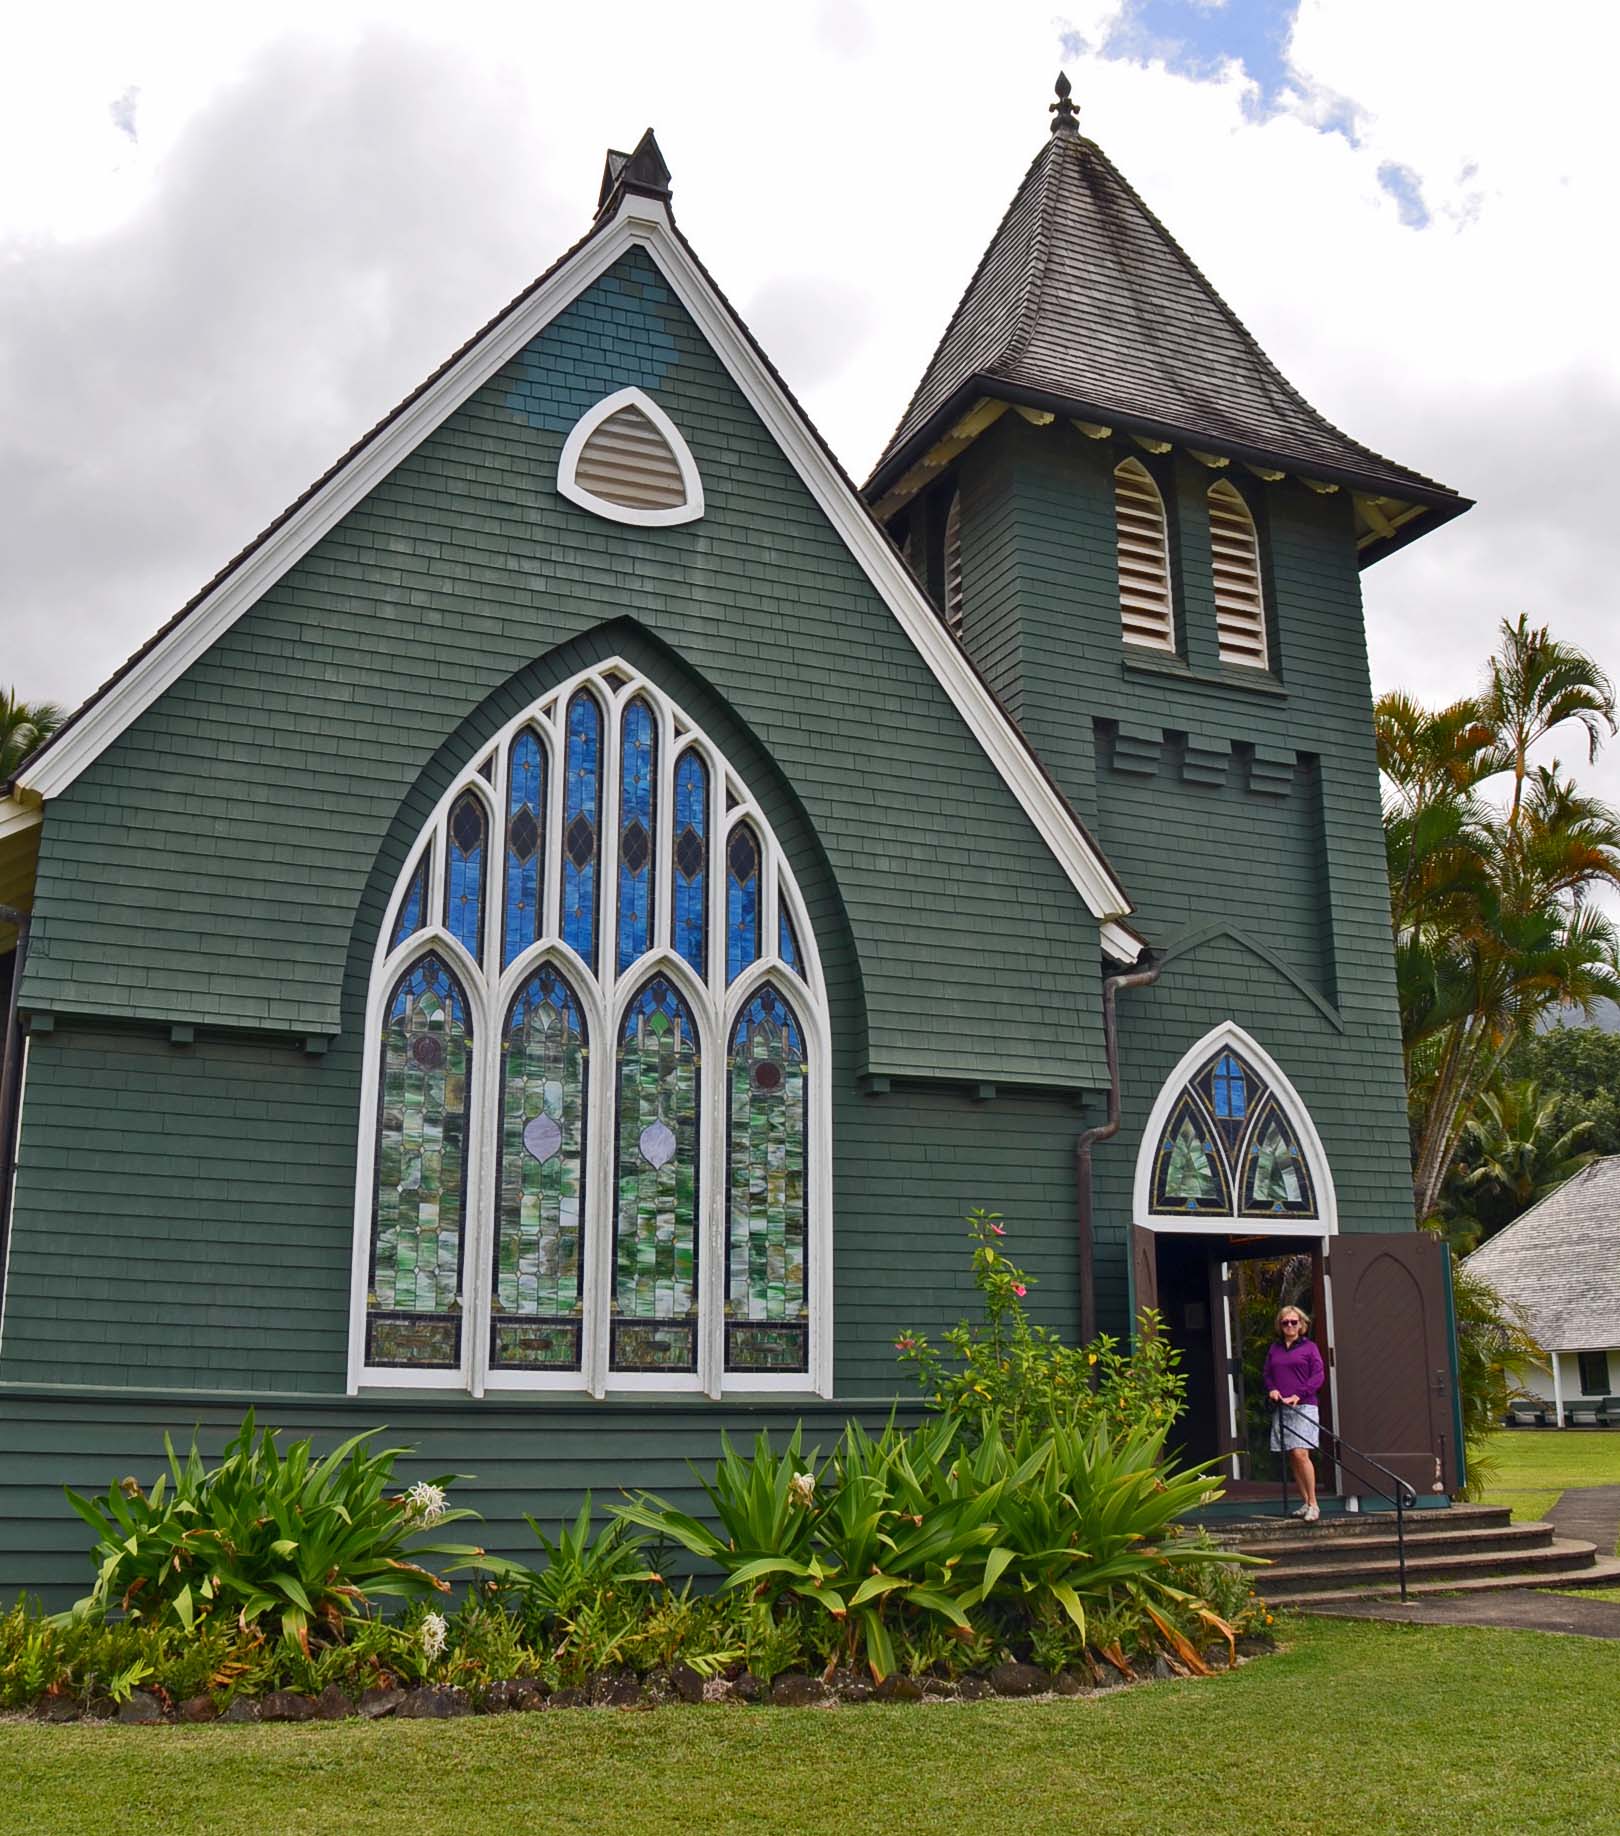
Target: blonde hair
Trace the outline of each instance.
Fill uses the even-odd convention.
[[[1301,1337],[1308,1337],[1311,1330],[1312,1321],[1309,1313],[1303,1308],[1296,1305],[1286,1305],[1279,1308],[1274,1319],[1274,1330],[1280,1340],[1282,1333],[1282,1317],[1284,1313],[1289,1313],[1297,1316],[1301,1323]]]

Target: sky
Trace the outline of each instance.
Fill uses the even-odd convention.
[[[278,0],[275,7],[91,3],[15,15],[0,84],[0,686],[72,703],[87,693],[338,455],[589,225],[605,147],[629,147],[650,123],[673,170],[677,219],[850,470],[863,478],[881,448],[1046,128],[1052,78],[1067,69],[1086,133],[1100,142],[1303,394],[1357,439],[1478,499],[1477,508],[1363,576],[1375,684],[1446,699],[1474,686],[1500,620],[1524,610],[1620,673],[1608,504],[1620,407],[1620,347],[1613,330],[1614,112],[1620,10],[1574,0],[1230,0],[900,0],[562,7]],[[1587,781],[1620,803],[1619,741]]]

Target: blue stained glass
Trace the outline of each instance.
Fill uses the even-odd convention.
[[[597,956],[598,854],[601,811],[600,766],[602,719],[599,705],[591,694],[583,690],[576,693],[568,707],[562,846],[562,932],[564,940],[594,969]]]
[[[1240,1062],[1230,1053],[1223,1053],[1214,1068],[1212,1082],[1214,1112],[1217,1118],[1239,1120],[1245,1116],[1247,1096],[1244,1071]]]
[[[538,939],[543,893],[541,869],[544,858],[545,792],[545,760],[543,746],[534,731],[525,730],[512,741],[509,756],[502,967],[508,966]]]
[[[726,852],[727,936],[727,979],[728,984],[759,957],[759,928],[760,852],[757,838],[748,823],[740,823],[732,830]]]
[[[652,709],[639,697],[626,708],[622,721],[618,901],[618,968],[622,973],[652,946],[651,895],[654,883],[655,831],[656,724]]]
[[[779,937],[778,952],[783,962],[802,979],[806,978],[803,963],[795,930],[786,903],[779,890]]]
[[[396,919],[389,946],[390,953],[419,930],[425,921],[428,882],[431,862],[431,846],[424,850],[408,886]]]
[[[690,748],[678,760],[674,779],[673,907],[672,940],[675,950],[701,978],[706,974],[708,824],[708,772],[700,753]]]
[[[484,806],[477,794],[467,791],[456,801],[449,816],[445,897],[445,924],[451,935],[477,960],[481,960],[483,925],[483,875],[488,822]]]

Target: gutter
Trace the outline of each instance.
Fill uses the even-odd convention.
[[[9,1249],[12,1189],[14,1184],[21,1087],[21,1034],[18,1018],[18,1008],[29,940],[30,915],[0,904],[0,921],[17,926],[18,938],[13,964],[11,988],[4,1011],[0,1013],[0,1306],[3,1302]]]
[[[1120,1128],[1121,1110],[1116,1007],[1120,991],[1147,987],[1160,980],[1165,964],[1148,957],[1144,967],[1104,978],[1102,997],[1105,1049],[1109,1080],[1106,1120],[1078,1134],[1075,1144],[1076,1207],[1080,1268],[1080,1342],[1085,1345],[1097,1336],[1094,1256],[1092,1149],[1096,1143],[1113,1138]]]

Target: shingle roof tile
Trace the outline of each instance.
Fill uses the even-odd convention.
[[[1548,1351],[1598,1350],[1620,1345],[1620,1155],[1595,1160],[1466,1258],[1464,1267],[1487,1280],[1507,1299],[1523,1307],[1536,1338]]]
[[[931,424],[977,379],[992,396],[997,384],[1061,400],[1075,409],[1301,469],[1335,475],[1379,493],[1466,504],[1455,492],[1370,450],[1334,427],[1297,392],[1097,145],[1073,132],[1054,131],[1032,163],[867,487],[869,495],[886,486],[940,429]]]

